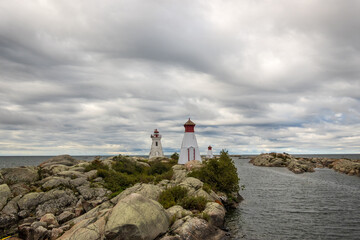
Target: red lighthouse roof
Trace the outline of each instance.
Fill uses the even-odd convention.
[[[155,128],[154,133],[158,133],[160,132],[156,129]]]
[[[190,120],[190,117],[189,120],[184,124],[185,130],[185,132],[194,132],[194,128],[196,124]]]

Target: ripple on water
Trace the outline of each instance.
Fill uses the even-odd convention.
[[[350,239],[360,239],[360,178],[345,175],[329,169],[316,169],[316,172],[297,175],[284,168],[269,168],[252,166],[245,158],[235,161],[242,184],[246,185],[246,189],[240,193],[245,199],[236,210],[228,214],[225,225],[231,230],[234,239]]]

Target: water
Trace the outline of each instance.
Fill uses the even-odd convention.
[[[350,176],[327,169],[316,169],[314,173],[295,174],[284,168],[257,167],[248,163],[248,159],[234,159],[242,183],[247,188],[240,193],[245,199],[237,209],[227,215],[226,227],[230,229],[234,239],[303,239],[360,239],[360,177]]]

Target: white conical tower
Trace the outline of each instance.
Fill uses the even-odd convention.
[[[149,156],[149,159],[157,157],[164,157],[164,156],[161,143],[161,136],[156,128],[154,131],[154,134],[151,134],[152,142],[151,148]]]
[[[208,148],[207,154],[207,158],[213,158],[214,157],[212,151],[212,146],[209,145]]]
[[[185,130],[185,132],[182,143],[180,153],[178,164],[184,164],[192,160],[197,160],[201,162],[201,157],[196,138],[194,131],[195,123],[192,122],[189,117],[189,120],[184,124]]]

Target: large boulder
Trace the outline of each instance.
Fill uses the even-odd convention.
[[[73,166],[81,162],[82,161],[73,158],[69,155],[60,155],[49,159],[39,165],[40,167],[45,168],[54,165],[58,165]]]
[[[42,189],[47,190],[54,189],[52,188],[65,187],[69,187],[70,185],[70,180],[67,178],[51,176],[52,177],[47,177],[47,178],[42,180],[43,183],[44,181],[44,184],[42,184]]]
[[[166,210],[166,211],[171,219],[176,218],[174,219],[179,219],[184,217],[187,216],[192,215],[192,212],[188,210],[185,210],[182,206],[178,205],[175,205],[167,209]]]
[[[65,207],[70,206],[75,206],[77,199],[72,191],[68,189],[63,190],[54,189],[48,192],[39,192],[41,193],[35,192],[29,193],[24,196],[18,201],[18,205],[21,210],[36,210],[36,215],[39,217],[47,213],[51,213],[56,214],[60,213]]]
[[[214,225],[221,228],[224,224],[224,222],[226,211],[224,207],[218,203],[216,202],[209,202],[206,204],[206,208],[203,212],[209,216],[210,218],[209,220],[210,224]]]
[[[3,177],[5,182],[10,185],[18,183],[32,183],[38,180],[39,178],[38,169],[35,167],[18,167],[14,168],[6,168],[0,169],[0,173],[1,173]]]
[[[128,196],[117,203],[115,207],[111,211],[108,217],[108,220],[105,227],[105,235],[107,239],[122,239],[126,240],[129,239],[150,240],[154,239],[159,235],[166,232],[170,224],[168,216],[164,208],[156,201],[146,198],[139,194],[133,193]]]
[[[136,184],[132,187],[126,189],[117,196],[110,201],[114,204],[115,204],[120,200],[128,196],[133,193],[137,193],[140,194],[145,197],[154,200],[158,200],[160,195],[162,191],[161,187],[157,186],[158,185],[148,184],[147,184],[140,183]]]
[[[226,239],[226,232],[214,226],[205,220],[200,218],[187,216],[187,217],[177,220],[173,225],[171,229],[171,235],[180,239],[195,240],[201,239],[214,240]],[[168,233],[163,239],[171,239]],[[171,238],[176,240],[177,238]]]
[[[187,172],[184,168],[183,165],[175,165],[171,168],[173,169],[173,173],[172,180],[174,180],[175,183],[179,183],[183,181],[186,178]]]
[[[7,203],[8,199],[12,196],[11,191],[7,184],[4,184],[0,185],[0,211]]]

